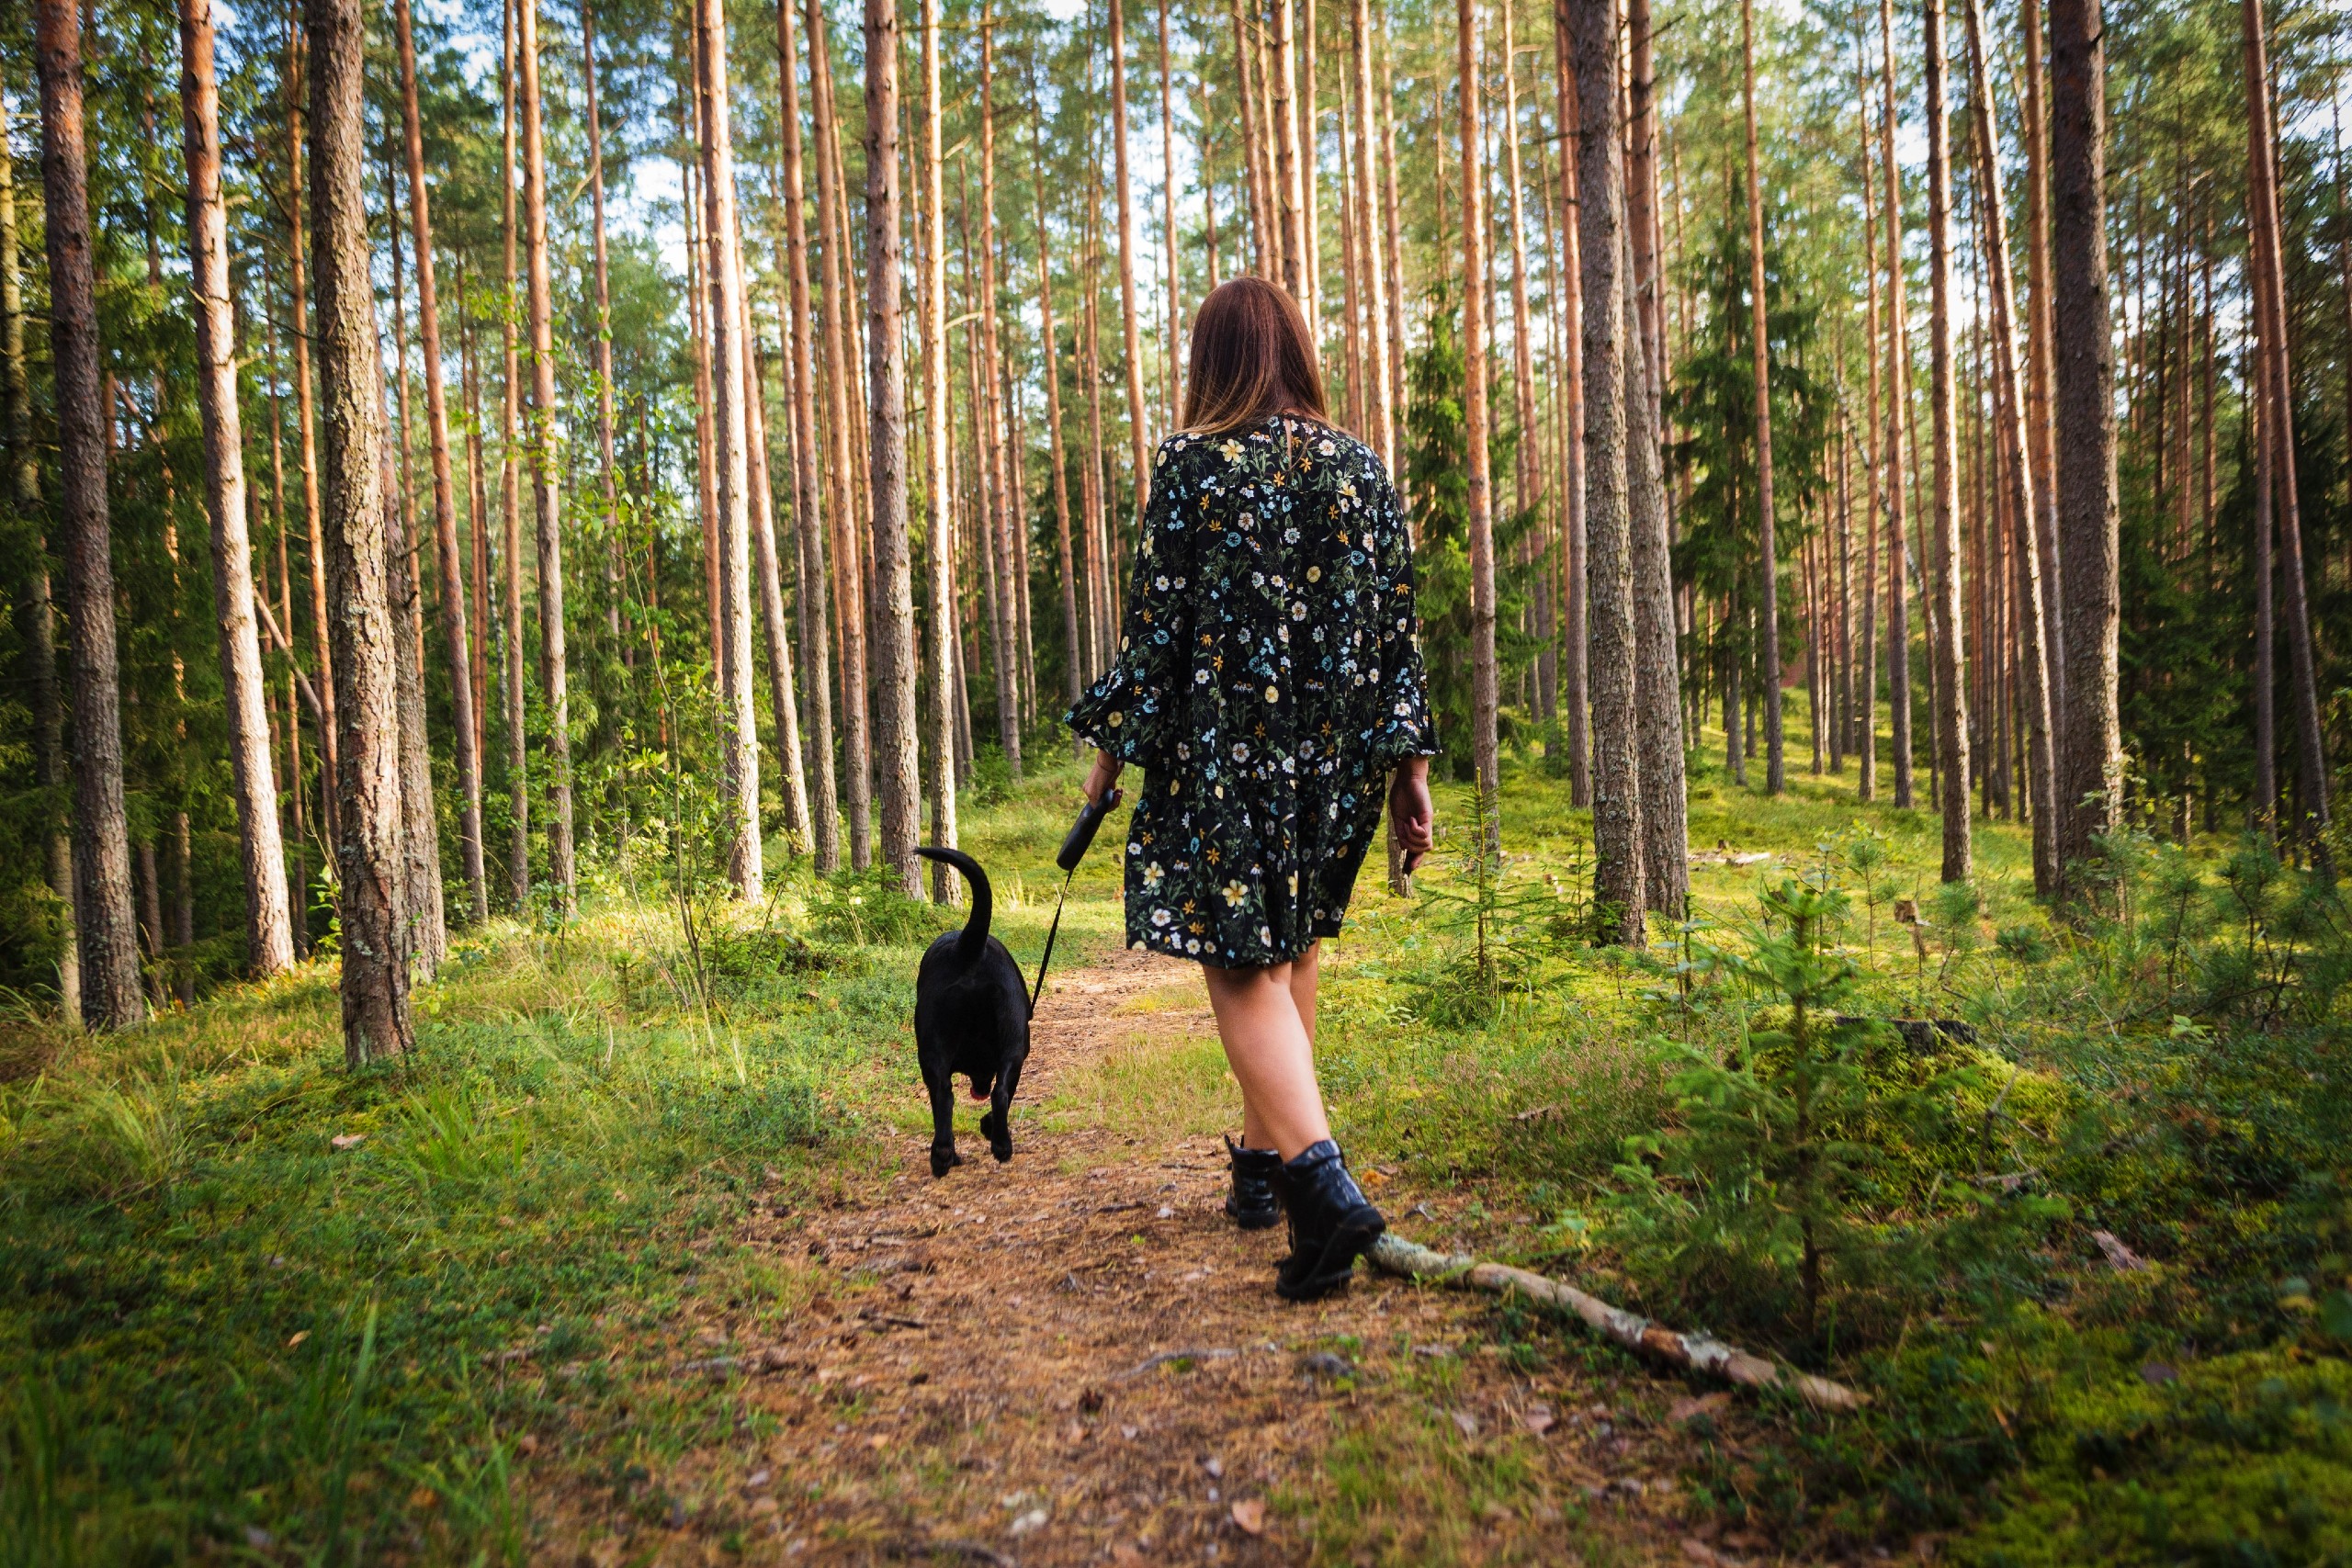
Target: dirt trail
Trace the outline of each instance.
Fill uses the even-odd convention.
[[[718,1375],[749,1375],[747,1397],[775,1421],[772,1438],[692,1455],[673,1478],[670,1529],[612,1536],[620,1510],[575,1518],[582,1562],[1742,1562],[1753,1541],[1704,1542],[1685,1528],[1671,1476],[1692,1438],[1662,1413],[1690,1391],[1677,1383],[1589,1371],[1570,1329],[1540,1330],[1534,1371],[1521,1371],[1490,1342],[1498,1323],[1492,1303],[1361,1273],[1340,1298],[1299,1307],[1279,1302],[1270,1286],[1283,1232],[1239,1233],[1222,1213],[1226,1156],[1216,1139],[1143,1143],[1098,1130],[1047,1131],[1038,1112],[1061,1077],[1136,1037],[1175,1039],[1211,1028],[1204,1006],[1155,1006],[1184,975],[1166,961],[1130,953],[1057,979],[1040,1010],[1014,1124],[1016,1158],[1000,1168],[967,1131],[962,1167],[935,1182],[912,1134],[897,1175],[845,1184],[837,1205],[751,1217],[740,1240],[820,1265],[829,1282],[779,1343],[735,1343],[718,1326],[676,1354],[740,1357]],[[1430,1240],[1443,1234],[1417,1192],[1399,1180],[1375,1190],[1393,1223]]]

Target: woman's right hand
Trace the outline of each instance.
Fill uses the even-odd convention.
[[[1106,751],[1098,749],[1081,788],[1086,797],[1092,804],[1101,805],[1116,784],[1123,767],[1122,761]]]
[[[1415,757],[1399,763],[1393,777],[1388,798],[1391,831],[1408,874],[1433,846],[1433,804],[1428,783],[1428,758]]]

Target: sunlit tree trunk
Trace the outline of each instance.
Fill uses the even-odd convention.
[[[1272,0],[1273,23],[1271,44],[1269,107],[1272,125],[1275,242],[1282,284],[1303,307],[1307,298],[1301,186],[1301,150],[1298,143],[1297,94],[1293,0]]]
[[[1785,787],[1778,602],[1778,573],[1770,398],[1770,361],[1755,81],[1753,0],[1743,0],[1741,10],[1752,358],[1755,382],[1755,438],[1758,525],[1759,649],[1757,663],[1762,692],[1767,751],[1766,793],[1778,795]]]
[[[1993,150],[1996,144],[1980,0],[1965,0],[1975,158],[1990,296],[1996,425],[2005,460],[2001,468],[2017,536],[2018,651],[2027,735],[2027,779],[2037,893],[2047,897],[2058,890],[2053,758],[2040,545],[2041,515],[2035,486],[2035,464],[2027,433],[2030,415],[2019,364],[2016,304],[2012,283],[2006,209]]]
[[[1388,421],[1393,445],[1401,427],[1408,393],[1404,366],[1404,298],[1407,286],[1403,266],[1394,108],[1395,85],[1385,6],[1378,19],[1382,82],[1379,98],[1381,138],[1383,262],[1387,286],[1389,377],[1394,401]],[[1392,452],[1392,465],[1398,461],[1398,454]]]
[[[290,309],[300,465],[303,484],[312,635],[313,686],[323,710],[320,728],[322,824],[330,844],[340,841],[336,715],[318,474],[317,428],[309,306],[310,244],[307,236],[305,175],[306,135],[302,82],[306,51],[300,22],[289,22],[285,80],[288,118]]]
[[[1271,178],[1265,166],[1272,154],[1261,134],[1260,73],[1255,62],[1257,51],[1242,0],[1231,0],[1230,9],[1234,37],[1234,63],[1243,148],[1244,183],[1249,198],[1251,252],[1259,276],[1272,276],[1279,269],[1278,248],[1272,243],[1272,221],[1270,209]]]
[[[2049,168],[2044,53],[2049,39],[2042,27],[2041,0],[2018,0],[2022,95],[2020,132],[2026,156],[2028,292],[2026,317],[2029,374],[2027,425],[2036,507],[2036,539],[2044,590],[2042,637],[2049,662],[2048,683],[2053,760],[2063,758],[2066,714],[2063,573],[2056,509],[2054,421],[2052,401],[2053,336]]]
[[[920,827],[915,635],[910,558],[906,462],[899,100],[899,20],[893,0],[867,0],[865,7],[868,426],[876,591],[880,602],[875,628],[876,705],[875,729],[882,854],[908,897],[919,896],[921,862],[914,852]]]
[[[1059,372],[1057,331],[1054,311],[1049,249],[1050,242],[1041,146],[1033,146],[1033,168],[1035,201],[1036,264],[1046,398],[1057,522],[1057,550],[1065,644],[1065,696],[1073,705],[1094,675],[1087,644],[1082,640],[1079,619]],[[1033,125],[1036,114],[1033,84]]]
[[[994,393],[1000,353],[995,209],[996,206],[993,8],[984,2],[980,15],[979,142],[980,202],[976,232],[967,232],[967,258],[978,266],[978,283],[971,366],[976,476],[983,504],[989,550],[999,744],[1013,778],[1022,773],[1022,719],[1017,575],[1012,495],[1001,406]],[[1114,46],[1114,81],[1123,90],[1119,51]],[[1139,369],[1129,383],[1140,393]],[[1138,403],[1131,412],[1138,423],[1143,412]]]
[[[759,805],[759,762],[752,661],[751,510],[746,369],[751,361],[743,330],[747,320],[737,213],[724,0],[695,0],[696,62],[703,133],[700,167],[707,272],[707,337],[712,372],[714,452],[718,491],[719,623],[725,650],[718,661],[726,823],[722,830],[730,881],[739,898],[750,904],[764,897],[763,857]]]
[[[1643,897],[1647,908],[1678,922],[1687,917],[1689,896],[1687,802],[1679,639],[1670,569],[1670,543],[1657,394],[1649,383],[1650,360],[1641,347],[1641,313],[1636,291],[1624,288],[1624,337],[1620,360],[1624,371],[1626,507],[1634,613],[1637,765]],[[1628,233],[1622,276],[1639,277]]]
[[[1572,806],[1589,807],[1592,797],[1589,646],[1588,484],[1585,478],[1586,415],[1582,313],[1581,217],[1577,181],[1581,162],[1577,141],[1581,120],[1577,99],[1577,68],[1572,53],[1570,16],[1565,6],[1555,6],[1555,59],[1556,110],[1561,130],[1560,209],[1563,362],[1561,368],[1564,434],[1563,588],[1559,629],[1562,694]]]
[[[439,612],[449,661],[454,764],[459,787],[458,819],[461,855],[473,919],[487,919],[488,906],[481,812],[481,782],[470,678],[471,662],[465,592],[459,561],[447,405],[443,377],[433,234],[425,181],[411,12],[408,0],[394,0],[393,17],[400,66],[410,225],[415,248],[419,328],[424,375],[429,447],[433,476],[436,558],[440,574]]]
[[[2303,555],[2294,434],[2294,402],[2278,188],[2279,170],[2269,97],[2267,60],[2260,0],[2241,0],[2248,131],[2248,199],[2254,239],[2255,297],[2259,318],[2257,363],[2265,416],[2263,433],[2270,450],[2277,536],[2282,548],[2278,572],[2285,590],[2284,619],[2290,655],[2298,758],[2296,837],[2310,845],[2316,863],[2327,867],[2328,779],[2320,713]]]
[[[1172,429],[1180,415],[1179,393],[1182,373],[1182,318],[1177,215],[1177,178],[1173,155],[1173,94],[1167,0],[1160,0],[1157,9],[1159,83],[1161,112],[1163,229],[1168,316],[1164,359],[1165,399],[1162,425]],[[1204,189],[1209,183],[1205,164],[1200,172]]]
[[[922,0],[921,17],[923,90],[920,153],[922,252],[918,292],[923,380],[925,494],[930,512],[928,604],[928,660],[932,672],[929,721],[932,743],[925,777],[932,802],[931,843],[954,848],[957,841],[955,743],[955,574],[948,409],[940,37],[940,0]],[[942,905],[960,902],[959,878],[950,866],[933,864],[932,897]],[[1070,622],[1067,506],[1062,514],[1062,569],[1066,623]],[[1047,305],[1049,398],[1055,396],[1050,380],[1050,309]],[[1059,434],[1056,422],[1057,479],[1059,483]],[[1069,642],[1075,671],[1075,635]]]
[[[1517,430],[1513,508],[1520,513],[1543,504],[1541,431],[1536,417],[1532,320],[1529,307],[1522,173],[1521,156],[1512,6],[1502,6],[1504,54],[1505,117],[1501,133],[1508,198],[1510,254],[1510,293],[1513,330],[1512,359],[1514,410]]]
[[[323,523],[333,603],[333,667],[337,686],[342,967],[341,991],[347,1065],[355,1066],[409,1051],[414,1043],[402,888],[403,826],[395,640],[401,637],[389,595],[381,468],[385,437],[364,197],[363,13],[359,0],[307,0],[311,131],[311,208],[317,243],[318,337],[323,412]]]
[[[74,865],[83,1020],[92,1029],[125,1028],[146,1018],[131,890],[123,775],[115,606],[107,476],[107,412],[102,400],[85,133],[79,17],[72,0],[40,0],[33,15],[40,105],[45,239],[51,298],[51,342],[61,481],[55,534],[65,570],[65,604],[70,619],[69,685],[74,741],[72,751]]]
[[[215,604],[232,784],[245,898],[247,962],[256,976],[273,976],[291,966],[293,953],[254,600],[236,363],[214,57],[215,28],[210,0],[180,0],[181,93],[187,180],[187,227],[197,355],[197,390],[203,424],[207,509],[210,524]],[[11,445],[22,437],[16,403],[23,393],[20,349],[12,353]],[[16,262],[12,231],[0,264],[13,286]],[[20,336],[17,303],[8,301],[8,328]],[[47,638],[46,583],[36,609]]]
[[[1295,107],[1297,117],[1297,149],[1300,205],[1299,232],[1305,292],[1300,298],[1309,328],[1311,341],[1320,347],[1322,330],[1322,295],[1319,215],[1319,97],[1316,0],[1298,0],[1300,22],[1297,31],[1297,79],[1295,85]]]
[[[788,276],[788,321],[785,324],[792,406],[797,577],[795,601],[805,689],[808,701],[808,761],[814,861],[819,873],[830,874],[840,867],[839,811],[835,783],[824,515],[823,462],[816,408],[816,372],[811,337],[812,315],[805,217],[806,198],[793,0],[778,0],[776,14],[784,212],[786,220],[785,270]]]
[[[525,456],[520,437],[521,396],[519,339],[517,331],[518,237],[515,183],[518,161],[517,80],[521,10],[537,0],[505,0],[502,197],[503,291],[500,299],[503,353],[502,429],[502,672],[510,808],[509,882],[514,908],[526,909],[530,899],[529,816],[526,685],[523,640],[521,494]]]
[[[1925,0],[1923,21],[1928,155],[1929,268],[1931,290],[1930,359],[1935,613],[1931,617],[1937,675],[1935,694],[1941,768],[1942,881],[1962,882],[1973,873],[1970,811],[1971,746],[1962,584],[1962,549],[1955,380],[1950,118],[1947,106],[1948,49],[1943,0]]]
[[[769,683],[775,731],[775,749],[784,776],[785,825],[795,853],[807,849],[811,833],[794,658],[783,596],[783,577],[776,540],[775,513],[757,329],[750,310],[750,291],[747,282],[742,329],[752,542],[769,666]]]
[[[1905,429],[1908,410],[1909,360],[1902,248],[1903,220],[1898,170],[1894,147],[1896,122],[1891,0],[1879,0],[1882,50],[1880,148],[1883,176],[1887,302],[1885,442],[1883,451],[1887,551],[1887,659],[1894,806],[1909,808],[1915,800],[1907,605],[1904,567]]]
[[[1877,457],[1880,430],[1880,300],[1870,97],[1873,79],[1868,65],[1863,28],[1858,21],[1855,39],[1860,172],[1864,243],[1866,407],[1861,446],[1866,478],[1860,626],[1862,648],[1857,680],[1857,720],[1853,743],[1859,754],[1858,799],[1874,802],[1877,793],[1876,702],[1878,661],[1877,614],[1878,568],[1883,474]]]
[[[1143,371],[1136,276],[1136,243],[1129,168],[1124,10],[1123,0],[1107,0],[1111,42],[1113,131],[1118,204],[1119,252],[1123,342],[1133,479],[1132,508],[1139,525],[1149,499],[1151,443],[1143,389]],[[1289,0],[1275,0],[1278,6],[1286,6]],[[983,302],[992,311],[993,299]]]
[[[2106,138],[2104,27],[2099,0],[2054,0],[2051,6],[2052,250],[2056,482],[2066,642],[2062,757],[2058,786],[2060,868],[2073,885],[2072,866],[2098,853],[2096,840],[2120,822],[2123,803],[2119,699],[2119,551],[2115,457],[2114,347],[2110,332],[2105,186]]]
[[[1499,813],[1494,797],[1498,786],[1498,687],[1496,662],[1497,608],[1488,445],[1487,233],[1484,206],[1480,45],[1477,0],[1456,0],[1456,59],[1459,107],[1458,129],[1462,163],[1464,412],[1464,437],[1467,451],[1466,503],[1471,576],[1472,743],[1477,785],[1488,803],[1481,809]],[[1498,836],[1498,815],[1478,828],[1489,841]]]
[[[1355,169],[1358,253],[1363,260],[1366,405],[1371,443],[1392,471],[1399,462],[1394,419],[1397,392],[1392,381],[1389,334],[1389,289],[1395,285],[1383,265],[1383,250],[1375,236],[1378,226],[1378,168],[1372,24],[1369,0],[1351,0],[1351,63],[1355,87]]]
[[[1632,547],[1627,499],[1627,426],[1623,257],[1625,253],[1623,182],[1616,109],[1620,55],[1612,6],[1606,0],[1563,0],[1571,34],[1579,114],[1577,147],[1583,342],[1586,519],[1590,531],[1590,646],[1595,894],[1605,913],[1601,934],[1620,943],[1640,943],[1644,935],[1644,839],[1634,708],[1637,686]]]
[[[858,478],[853,454],[856,439],[852,406],[851,289],[855,269],[848,251],[845,207],[831,83],[829,39],[820,0],[806,0],[819,183],[820,243],[826,276],[821,305],[827,401],[826,423],[838,495],[831,511],[834,594],[841,637],[840,669],[851,865],[863,872],[872,857],[872,754],[868,704],[865,563],[856,528]]]

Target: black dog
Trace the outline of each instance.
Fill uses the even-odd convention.
[[[1019,967],[1002,942],[989,934],[992,907],[989,882],[978,863],[960,851],[923,846],[917,853],[953,867],[969,883],[971,913],[961,931],[942,933],[926,951],[919,966],[914,1020],[920,1068],[929,1092],[935,1124],[930,1163],[936,1178],[962,1161],[956,1150],[953,1120],[956,1074],[968,1076],[972,1099],[991,1104],[980,1125],[999,1163],[1012,1159],[1009,1111],[1030,1044],[1031,998]]]

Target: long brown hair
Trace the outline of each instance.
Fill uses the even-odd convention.
[[[1232,278],[1213,290],[1199,307],[1192,330],[1188,381],[1182,427],[1200,435],[1225,433],[1280,412],[1294,412],[1329,425],[1324,386],[1305,319],[1290,293],[1263,279],[1247,276]]]

